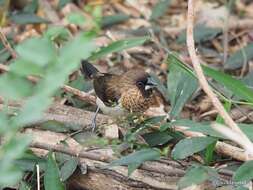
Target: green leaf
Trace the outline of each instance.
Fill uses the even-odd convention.
[[[166,143],[173,138],[174,137],[172,137],[166,132],[150,132],[152,133],[147,133],[141,136],[144,138],[144,139],[149,145],[150,146],[162,145]]]
[[[168,8],[170,4],[171,0],[160,0],[154,7],[152,10],[152,13],[150,17],[150,20],[156,20],[165,14],[168,9]]]
[[[0,89],[5,89],[0,91],[0,96],[2,96],[7,99],[18,99],[23,98],[32,94],[33,88],[32,83],[24,78],[16,75],[10,72],[5,74],[0,77]]]
[[[148,36],[144,36],[144,37],[133,38],[124,40],[120,40],[112,43],[105,47],[100,48],[99,50],[92,55],[89,59],[92,60],[98,59],[102,57],[111,53],[117,52],[130,48],[140,45],[141,45],[150,38]]]
[[[46,167],[46,160],[37,156],[30,151],[26,151],[22,157],[18,159],[14,162],[17,167],[18,167],[23,171],[33,171],[35,167],[36,164],[38,164],[40,168],[40,171],[44,171]]]
[[[198,43],[208,41],[214,38],[220,33],[223,31],[219,28],[211,28],[204,25],[198,25],[194,27],[194,39],[196,43]],[[186,31],[184,31],[178,36],[177,41],[179,43],[186,43]]]
[[[233,180],[237,182],[242,182],[246,184],[248,182],[253,179],[253,160],[249,160],[251,161],[248,161],[244,163],[238,168],[233,176]]]
[[[40,76],[44,74],[44,69],[40,66],[31,62],[26,61],[22,59],[16,59],[10,66],[10,71],[18,75],[24,76],[25,77],[29,75],[38,75]]]
[[[183,189],[189,186],[193,185],[197,185],[202,183],[207,180],[211,177],[217,177],[218,175],[214,169],[207,167],[199,165],[195,165],[188,169],[184,177],[183,177],[179,180],[178,185],[179,189]]]
[[[237,51],[229,57],[224,66],[225,69],[238,69],[242,67],[244,62],[248,62],[249,60],[253,59],[253,43],[249,43],[247,46]]]
[[[49,21],[45,19],[40,17],[33,13],[17,13],[19,14],[14,14],[10,16],[10,19],[17,24],[25,25],[26,24],[36,24],[45,23],[49,23]]]
[[[39,94],[28,99],[27,100],[20,111],[20,113],[12,120],[13,124],[13,125],[22,127],[23,126],[31,124],[36,121],[40,119],[43,115],[43,113],[45,110],[50,104],[52,100],[46,96],[43,96],[43,94]]]
[[[128,20],[130,17],[130,16],[125,14],[119,13],[120,14],[116,14],[102,17],[101,23],[101,27],[107,27],[117,24],[121,23]]]
[[[215,138],[211,137],[194,137],[192,138],[187,138],[180,141],[175,146],[172,151],[172,157],[175,159],[183,159],[196,153],[204,149],[209,145],[215,142],[216,140]]]
[[[78,160],[74,158],[71,158],[71,159],[65,162],[61,168],[60,173],[61,173],[61,177],[62,181],[66,181],[74,172],[76,169],[78,164]]]
[[[67,19],[70,24],[81,25],[83,25],[84,24],[86,19],[85,19],[84,15],[78,12],[75,12],[71,13],[67,15]]]
[[[231,105],[233,104],[229,101],[225,101],[224,105],[223,105],[226,111],[229,112],[231,109]],[[220,116],[222,115],[218,115],[216,118],[216,122],[222,124],[224,124],[224,119]]]
[[[61,181],[60,180],[59,169],[56,162],[53,158],[51,151],[48,156],[47,163],[46,172],[45,170],[44,182],[45,190],[64,190],[64,187]]]
[[[242,82],[239,80],[235,79],[229,75],[213,69],[209,67],[202,65],[202,69],[203,68],[205,74],[210,77],[217,81],[219,83],[223,85],[228,89],[232,91],[235,95],[242,99],[247,101],[253,103],[253,91],[249,88]]]
[[[65,45],[64,47],[60,49],[60,66],[63,66],[64,64],[63,70],[68,69],[70,69],[67,67],[72,67],[74,68],[70,70],[76,69],[77,66],[79,66],[81,58],[82,59],[87,59],[95,49],[95,44],[94,46],[93,40],[94,34],[92,33],[84,33],[76,37]]]
[[[214,151],[216,146],[217,141],[215,141],[215,142],[207,146],[205,153],[205,162],[208,166],[213,160]]]
[[[131,165],[130,167],[136,166],[136,165],[141,164],[146,161],[152,160],[156,160],[160,158],[160,154],[158,150],[154,149],[142,149],[144,150],[137,151],[121,158],[118,160],[113,161],[107,166],[110,167],[122,165]],[[134,165],[132,165],[133,163]]]
[[[251,161],[248,161],[244,163],[238,168],[233,176],[233,180],[237,182],[244,182],[245,184],[251,180],[253,179],[253,160],[249,160]]]
[[[191,121],[193,120],[184,119],[180,119],[182,120],[177,120],[171,123],[169,123],[173,126],[185,126],[190,128],[186,129],[187,130],[196,132],[200,132],[206,135],[210,135],[211,136],[220,138],[225,139],[227,139],[226,138],[217,132],[213,129],[211,128],[210,123],[199,122]]]
[[[16,159],[20,158],[30,142],[31,142],[31,138],[27,136],[20,136],[16,135],[16,137],[11,139],[3,144],[1,147],[0,152],[0,188],[1,186],[10,185],[15,185],[22,176],[22,174],[20,170],[16,167],[14,163],[15,159]]]
[[[53,61],[56,57],[56,50],[53,44],[50,40],[46,38],[36,37],[37,38],[34,37],[26,40],[20,44],[16,47],[16,50],[19,55],[21,59],[25,60],[28,62],[33,63],[37,65],[42,67],[48,64]]]
[[[182,68],[179,65],[178,60],[173,57],[174,56],[169,56],[167,62],[168,63],[170,68],[169,69],[170,71],[167,78],[167,85],[169,97],[171,104],[170,116],[173,118],[177,117],[184,105],[189,99],[196,90],[198,86],[198,83],[195,77],[194,77]]]
[[[70,33],[68,29],[64,27],[60,26],[52,26],[47,29],[47,30],[44,34],[44,36],[48,38],[52,41],[61,42],[61,41],[65,41],[70,37]]]

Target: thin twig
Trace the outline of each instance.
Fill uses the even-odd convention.
[[[77,96],[77,98],[81,100],[89,103],[94,105],[96,104],[96,100],[95,96],[92,95],[85,92],[81,91],[77,89],[67,85],[63,85],[62,89],[66,92],[70,93],[76,96]],[[0,65],[0,71],[7,72],[9,71],[9,67],[5,65],[1,64]],[[33,82],[38,82],[39,78],[32,76],[28,76],[27,79]]]
[[[40,171],[39,166],[40,165],[36,164],[36,168],[37,178],[37,190],[40,190]]]
[[[194,11],[194,5],[193,7],[194,0],[188,0],[188,10],[187,19],[188,17],[187,24],[187,45],[191,60],[195,71],[199,81],[200,85],[205,92],[208,96],[219,113],[224,120],[227,125],[235,132],[239,134],[242,138],[244,142],[240,142],[243,144],[243,147],[247,152],[248,153],[253,155],[253,145],[251,141],[248,138],[240,129],[237,125],[232,119],[226,111],[221,103],[209,86],[206,78],[205,77],[198,58],[195,49],[194,39],[193,32]]]
[[[17,58],[17,54],[16,53],[9,43],[6,37],[2,31],[0,27],[0,38],[4,46],[10,53],[14,59]]]

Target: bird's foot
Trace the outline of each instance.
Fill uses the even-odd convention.
[[[91,131],[94,132],[96,128],[97,124],[96,126],[96,119],[93,118],[92,121],[91,127]]]
[[[97,124],[96,126],[96,118],[99,111],[99,107],[97,107],[96,111],[92,119],[92,125],[91,123],[92,132],[94,132],[96,128]]]

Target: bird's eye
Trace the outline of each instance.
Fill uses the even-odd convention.
[[[138,82],[137,85],[140,86],[144,86],[144,83],[142,82]]]

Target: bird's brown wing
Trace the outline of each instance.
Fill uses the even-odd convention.
[[[106,105],[110,106],[116,103],[117,103],[121,96],[120,86],[119,82],[120,80],[120,76],[109,74],[106,73],[102,76],[96,77],[93,82],[94,88],[96,94]]]

